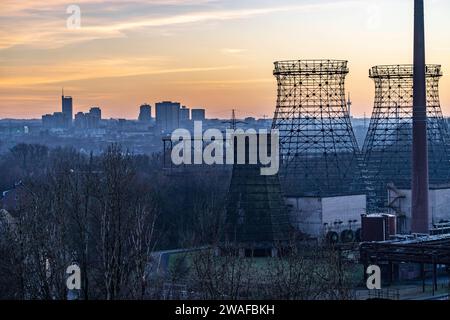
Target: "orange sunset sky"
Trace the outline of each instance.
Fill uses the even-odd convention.
[[[229,117],[232,109],[238,109],[237,117],[273,115],[276,101],[276,83],[272,73],[274,60],[324,58],[349,60],[350,73],[346,83],[346,90],[351,92],[354,116],[370,115],[372,110],[374,85],[368,77],[368,70],[372,65],[412,63],[413,0],[162,0],[134,1],[114,0],[49,0],[45,1],[25,0],[0,0],[0,118],[39,118],[43,114],[60,110],[61,87],[65,87],[65,94],[74,96],[74,112],[86,111],[92,106],[100,106],[105,117],[137,118],[139,104],[146,102],[151,104],[163,100],[174,100],[190,107],[200,106],[206,108],[208,117]],[[444,114],[450,115],[450,0],[426,0],[427,63],[442,64],[444,73],[441,83],[441,102]],[[74,4],[81,8],[81,29],[73,30],[67,28],[67,7]]]

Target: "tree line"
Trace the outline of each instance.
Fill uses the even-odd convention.
[[[155,299],[180,298],[212,299],[339,299],[351,297],[351,277],[336,251],[292,243],[286,255],[269,259],[258,259],[233,253],[217,254],[224,226],[227,194],[231,174],[229,170],[220,170],[176,172],[167,171],[163,166],[162,155],[135,155],[113,143],[100,155],[81,153],[72,148],[50,149],[44,146],[20,144],[0,156],[0,191],[16,188],[17,206],[7,211],[0,211],[0,299],[26,299],[61,300],[67,298],[65,269],[74,262],[81,268],[81,299]],[[196,252],[179,255],[171,261],[168,271],[163,273],[154,272],[154,253],[178,248],[207,248]]]

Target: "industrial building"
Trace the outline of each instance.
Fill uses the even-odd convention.
[[[411,233],[412,217],[411,207],[412,201],[412,196],[411,189],[404,190],[395,188],[391,185],[388,189],[388,195],[389,213],[397,215],[398,223],[397,232],[401,234],[407,234]],[[429,230],[433,230],[437,225],[450,222],[450,188],[448,187],[431,186],[429,192],[429,224],[428,226]]]
[[[372,210],[388,207],[391,214],[389,218],[385,215],[363,217],[363,226],[362,231],[364,243],[360,245],[360,263],[364,265],[364,272],[370,264],[380,266],[390,285],[395,280],[422,278],[422,292],[426,290],[427,269],[431,269],[433,296],[438,288],[438,279],[439,271],[450,277],[450,229],[449,218],[450,191],[447,185],[439,186],[439,184],[448,184],[449,161],[448,152],[449,138],[447,124],[443,119],[439,104],[438,81],[442,74],[440,65],[425,65],[424,0],[415,0],[414,65],[374,67],[370,72],[376,84],[375,110],[365,145],[365,162],[371,187],[369,191],[369,205]]]
[[[352,233],[352,241],[355,240],[358,231],[361,227],[361,215],[366,212],[366,195],[348,195],[346,196],[328,197],[324,198],[316,197],[300,197],[286,196],[285,200],[290,210],[290,220],[296,229],[316,238],[320,239],[331,235],[336,236],[337,235],[344,243],[350,232]]]

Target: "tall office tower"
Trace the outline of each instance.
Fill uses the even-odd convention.
[[[168,101],[156,103],[156,123],[159,129],[166,132],[169,132],[179,128],[179,119],[180,103]]]
[[[73,104],[72,97],[68,96],[64,96],[64,94],[63,92],[62,99],[62,112],[64,119],[65,126],[64,124],[64,126],[68,128],[72,126],[73,116]]]
[[[197,108],[191,110],[191,119],[194,121],[204,121],[206,118],[206,114],[205,109]]]
[[[190,109],[185,106],[183,106],[180,110],[180,122],[186,122],[190,120]]]
[[[355,194],[365,194],[365,185],[363,177],[361,154],[353,131],[346,103],[345,90],[345,78],[348,73],[347,61],[327,60],[296,60],[275,62],[274,74],[278,82],[278,96],[276,109],[272,127],[280,131],[280,156],[281,160],[280,177],[284,192],[288,195],[300,197],[316,196],[321,197]]]
[[[144,104],[140,106],[140,111],[139,115],[138,120],[142,122],[150,122],[152,119],[151,110],[151,106],[147,104]]]
[[[413,113],[413,65],[392,65],[390,66],[375,66],[370,71],[370,77],[375,81],[375,100],[373,113],[363,149],[365,165],[369,182],[368,207],[371,212],[378,212],[385,210],[387,206],[387,184],[392,183],[399,189],[410,189],[412,173]],[[437,65],[428,65],[426,69],[427,105],[427,124],[429,167],[430,182],[435,185],[450,183],[449,170],[450,159],[448,149],[449,133],[447,123],[443,117],[439,100],[439,80],[442,75],[441,67]]]

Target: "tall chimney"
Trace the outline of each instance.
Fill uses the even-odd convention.
[[[424,18],[424,4],[423,0],[415,0],[414,37],[414,86],[413,109],[413,135],[412,158],[412,223],[411,228],[413,233],[429,233],[429,210],[428,206],[429,198],[428,154],[427,136],[426,85],[425,45]]]

